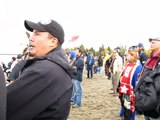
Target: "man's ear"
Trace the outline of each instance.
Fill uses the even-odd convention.
[[[51,37],[50,46],[52,47],[56,45],[58,45],[58,39],[54,37],[52,39]]]

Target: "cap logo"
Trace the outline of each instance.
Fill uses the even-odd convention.
[[[40,21],[41,24],[46,25],[51,23],[53,21],[51,19],[46,21],[44,20]]]

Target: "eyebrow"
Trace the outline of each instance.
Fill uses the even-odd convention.
[[[42,31],[33,30],[33,33],[40,33]]]

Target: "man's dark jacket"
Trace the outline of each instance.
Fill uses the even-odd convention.
[[[31,60],[28,60],[19,78],[12,84],[7,87],[7,120],[38,120],[42,119],[47,120],[64,120],[68,117],[70,109],[70,102],[72,91],[72,84],[71,77],[75,76],[76,72],[75,69],[70,66],[69,65],[65,54],[61,48],[56,48],[56,49],[52,51],[45,56],[40,58],[36,58]],[[52,57],[53,59],[58,62],[52,62]],[[61,63],[62,66],[58,65]]]

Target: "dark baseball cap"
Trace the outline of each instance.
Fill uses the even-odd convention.
[[[26,29],[32,32],[34,31],[32,30],[36,30],[42,32],[48,32],[53,36],[57,38],[61,44],[64,42],[64,31],[61,25],[57,22],[53,20],[49,20],[48,22],[44,22],[40,21],[41,22],[36,23],[26,20],[25,19],[24,24]]]
[[[160,38],[149,38],[149,42],[153,41],[152,40],[156,41],[160,41]]]

